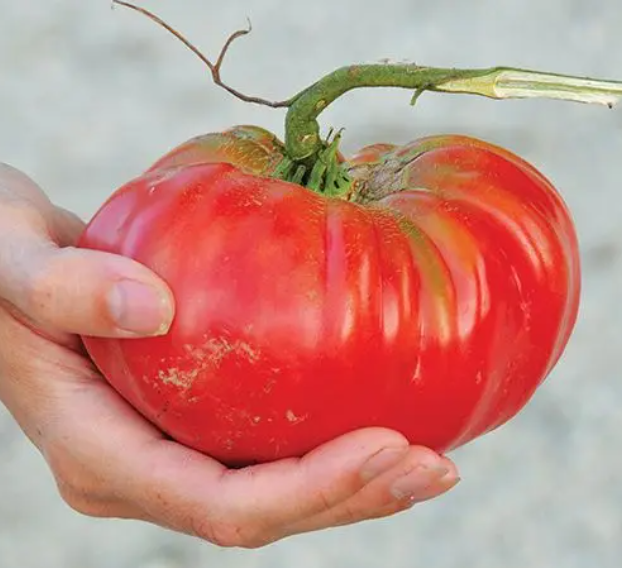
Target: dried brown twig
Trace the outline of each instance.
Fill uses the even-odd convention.
[[[245,94],[237,90],[224,82],[221,77],[221,70],[225,57],[231,46],[236,40],[249,34],[252,30],[252,26],[250,20],[248,22],[248,27],[234,32],[228,37],[219,54],[215,63],[206,57],[200,50],[178,31],[152,12],[144,8],[123,0],[112,0],[113,5],[120,5],[144,15],[159,25],[179,40],[199,58],[210,70],[214,83],[242,101],[257,104],[274,108],[287,108],[293,103],[293,99],[278,101],[273,101],[259,97],[251,96]]]

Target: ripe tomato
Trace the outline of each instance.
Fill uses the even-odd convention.
[[[98,211],[83,234],[80,246],[125,255],[144,263],[167,281],[176,297],[177,315],[167,336],[144,339],[83,338],[86,348],[105,377],[138,411],[178,441],[234,466],[300,455],[344,432],[371,425],[401,431],[412,442],[445,452],[495,428],[514,416],[527,402],[560,357],[572,331],[578,310],[580,274],[576,235],[566,207],[552,185],[530,165],[505,150],[471,138],[452,136],[425,138],[399,148],[385,144],[367,147],[344,164],[356,184],[346,200],[330,197],[272,177],[283,159],[283,146],[274,136],[256,127],[238,127],[226,132],[198,137],[172,151],[141,176],[120,188]]]

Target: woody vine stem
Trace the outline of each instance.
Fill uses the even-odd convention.
[[[413,104],[423,92],[429,91],[478,95],[496,99],[525,98],[544,98],[605,105],[611,108],[622,99],[622,81],[601,80],[507,67],[496,67],[484,69],[435,68],[410,64],[393,64],[389,63],[353,65],[335,70],[292,97],[281,101],[273,101],[243,94],[221,80],[221,70],[224,59],[234,41],[250,33],[251,27],[233,32],[226,41],[216,61],[212,62],[181,34],[153,13],[143,8],[121,0],[112,0],[113,4],[121,5],[143,14],[167,30],[185,44],[210,69],[214,83],[242,101],[274,108],[287,108],[285,128],[285,146],[288,157],[293,163],[305,164],[311,168],[322,158],[336,160],[336,153],[330,142],[321,138],[318,117],[322,111],[342,95],[351,90],[364,87],[398,87],[414,91]],[[333,142],[334,147],[338,142],[338,135]]]

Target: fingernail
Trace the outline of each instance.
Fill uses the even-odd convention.
[[[449,484],[458,482],[455,474],[451,473],[449,467],[440,462],[437,464],[420,464],[407,473],[401,476],[394,481],[391,487],[391,493],[397,500],[406,499],[415,497],[422,493],[425,489],[436,483]]]
[[[401,461],[408,451],[408,446],[402,447],[393,447],[385,448],[372,455],[362,466],[360,471],[360,475],[365,484],[376,477],[389,469]]]
[[[113,285],[107,296],[109,312],[118,327],[122,330],[138,336],[153,336],[166,334],[172,322],[172,310],[169,298],[152,286],[134,280],[121,280]]]

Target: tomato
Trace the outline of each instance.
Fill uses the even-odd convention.
[[[366,148],[342,164],[355,183],[349,195],[336,198],[274,177],[284,157],[283,144],[272,135],[256,127],[237,127],[228,131],[195,138],[167,154],[146,172],[117,190],[93,217],[82,237],[79,246],[126,255],[150,267],[170,285],[176,300],[176,318],[166,336],[141,339],[83,338],[89,354],[112,386],[144,416],[177,441],[234,466],[302,455],[336,436],[360,427],[379,426],[398,430],[411,441],[444,453],[502,425],[522,409],[562,355],[575,323],[579,303],[580,273],[577,239],[568,210],[551,183],[526,162],[503,149],[475,139],[457,136],[428,137],[399,147],[383,143]]]

